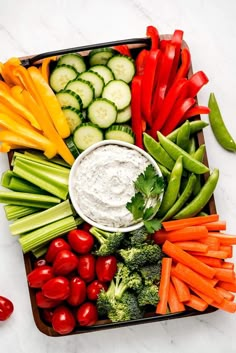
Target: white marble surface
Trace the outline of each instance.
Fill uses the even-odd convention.
[[[198,0],[194,2],[187,0],[102,0],[98,1],[86,0],[58,0],[50,1],[20,0],[0,0],[0,62],[12,56],[22,56],[50,50],[124,38],[144,36],[146,26],[152,24],[158,27],[160,33],[171,33],[178,28],[185,31],[184,37],[191,49],[194,71],[202,70],[208,75],[210,82],[204,87],[199,95],[199,104],[207,104],[209,93],[214,90],[219,102],[226,123],[236,139],[236,27],[235,23],[236,5],[235,0]],[[67,337],[53,338],[45,336],[36,328],[32,316],[21,250],[15,238],[10,235],[2,207],[0,209],[0,294],[11,298],[15,306],[14,315],[7,321],[0,324],[1,353],[38,353],[113,352],[143,352],[204,353],[209,352],[220,353],[224,352],[231,353],[236,352],[236,316],[218,311],[214,313],[195,317],[142,325]],[[220,167],[220,179],[215,195],[217,209],[222,219],[227,219],[228,233],[236,233],[236,185],[235,181],[236,167],[236,155],[224,151],[216,142],[209,127],[205,133],[210,168]],[[0,174],[8,168],[6,155],[0,155]]]

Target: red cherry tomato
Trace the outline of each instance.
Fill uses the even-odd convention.
[[[91,251],[94,244],[94,237],[88,232],[80,229],[76,229],[71,231],[68,233],[68,241],[71,246],[73,250],[80,254],[85,254],[90,252]]]
[[[0,296],[0,321],[4,321],[8,319],[10,317],[14,310],[14,306],[12,302],[7,298],[3,296]]]
[[[53,263],[53,270],[56,275],[60,275],[64,276],[68,274],[78,267],[78,259],[77,257],[72,251],[68,250],[61,250],[56,256]]]
[[[52,240],[47,251],[45,258],[47,262],[53,262],[57,254],[62,250],[70,250],[71,248],[69,244],[62,238],[57,238],[53,240]]]
[[[79,277],[75,277],[70,280],[70,294],[67,300],[68,303],[73,306],[77,306],[81,304],[85,301],[86,297],[86,285],[84,280]]]
[[[69,280],[67,278],[60,276],[59,276],[51,279],[44,284],[42,288],[43,295],[47,297],[48,298],[56,300],[63,300],[65,299],[69,296],[70,292]]]
[[[52,323],[52,319],[54,311],[54,310],[50,308],[46,309],[47,308],[43,309],[42,310],[42,316],[44,320],[45,322],[46,320],[46,322],[51,324]]]
[[[48,298],[43,295],[42,291],[38,291],[36,294],[36,305],[40,308],[47,309],[54,308],[60,304],[61,304],[61,300],[57,300]]]
[[[94,281],[90,283],[87,287],[87,295],[88,299],[93,301],[97,300],[99,294],[102,289],[107,290],[107,285],[103,283],[98,280],[94,280]]]
[[[34,264],[34,268],[40,267],[43,266],[47,266],[47,264],[46,259],[45,259],[41,258],[43,259],[38,259]]]
[[[92,226],[89,224],[85,222],[84,222],[82,226],[82,229],[87,232],[89,232],[89,231]]]
[[[107,256],[98,257],[96,261],[96,272],[98,279],[102,282],[108,282],[112,280],[117,270],[117,260],[115,256],[111,255]]]
[[[32,288],[40,288],[49,280],[54,276],[52,267],[48,266],[40,266],[31,271],[27,276],[29,286]]]
[[[53,314],[52,321],[52,325],[54,330],[58,333],[62,335],[68,334],[74,330],[76,323],[75,319],[71,311],[65,306],[58,306],[60,307],[56,308]]]
[[[78,309],[76,315],[77,321],[79,322],[80,326],[90,326],[95,324],[98,319],[98,314],[96,306],[93,303],[89,302],[84,302]]]
[[[79,256],[78,268],[78,272],[81,278],[83,279],[87,282],[91,282],[95,277],[95,265],[96,261],[94,256],[91,254],[85,254],[87,255],[83,255]]]

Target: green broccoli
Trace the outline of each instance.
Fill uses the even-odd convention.
[[[144,286],[138,295],[138,302],[139,306],[144,307],[142,306],[151,305],[156,306],[159,301],[158,288],[159,287],[153,284],[152,285]]]
[[[115,232],[113,233],[104,231],[95,227],[91,227],[93,228],[90,228],[90,233],[97,239],[100,244],[100,246],[96,251],[95,249],[95,254],[99,256],[106,256],[115,253],[118,248],[119,248],[122,241],[124,237],[124,233],[119,232]]]
[[[120,261],[117,265],[118,270],[115,276],[114,283],[115,281],[115,298],[119,300],[121,299],[127,289],[131,289],[135,291],[139,291],[141,289],[142,285],[142,279],[140,275],[136,272],[131,272],[129,268],[122,263]]]
[[[146,286],[151,285],[160,281],[161,269],[161,261],[156,262],[158,263],[150,264],[146,265],[142,267],[139,271],[143,279],[144,283]]]
[[[106,292],[103,288],[100,292],[98,296],[97,303],[97,307],[99,315],[100,316],[107,316],[108,313],[112,306],[112,302],[116,299],[114,299],[115,286],[115,282],[112,280],[110,283],[108,290]]]
[[[120,300],[116,300],[112,305],[111,309],[108,313],[108,318],[113,322],[125,321],[137,319],[141,318],[143,315],[143,313],[138,304],[137,296],[129,291],[126,291],[123,295]]]
[[[133,247],[138,246],[147,241],[149,236],[149,234],[147,232],[145,227],[143,227],[131,232],[130,231],[129,237],[130,235],[130,245]]]

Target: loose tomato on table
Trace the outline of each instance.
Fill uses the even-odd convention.
[[[10,317],[14,310],[14,306],[12,302],[7,298],[3,296],[0,296],[0,321],[4,321],[8,319]]]
[[[91,251],[94,244],[94,237],[88,232],[80,229],[76,229],[69,232],[67,237],[68,239],[68,241],[73,250],[80,254],[85,254],[90,252]]]
[[[94,256],[91,254],[87,254],[79,256],[78,268],[78,272],[81,278],[87,282],[90,282],[95,279],[96,274],[95,269],[96,260]]]
[[[77,311],[76,316],[77,320],[81,327],[82,326],[90,326],[95,324],[98,319],[98,312],[95,304],[94,304],[90,302],[86,302],[82,304]]]
[[[50,266],[44,265],[46,266],[41,266],[36,268],[30,272],[27,276],[28,283],[31,288],[40,288],[49,280],[54,277],[53,268]]]
[[[53,262],[57,254],[62,250],[70,250],[71,248],[69,244],[62,238],[57,238],[53,240],[52,240],[50,244],[46,254],[45,259],[48,262]]]
[[[57,254],[55,259],[53,263],[53,270],[56,275],[61,275],[63,276],[67,275],[77,268],[78,264],[78,258],[72,251],[68,250],[62,250]]]
[[[72,332],[74,329],[76,325],[76,321],[74,316],[70,310],[70,309],[63,305],[62,305],[55,309],[55,310],[52,317],[52,325],[54,330],[58,333],[62,335],[68,334]]]
[[[73,306],[77,306],[81,304],[85,301],[86,297],[86,285],[84,280],[77,276],[74,276],[70,281],[70,294],[67,300],[68,303]]]

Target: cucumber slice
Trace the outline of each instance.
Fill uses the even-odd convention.
[[[82,100],[81,99],[79,95],[74,92],[75,91],[65,89],[55,94],[59,102],[62,107],[66,106],[70,106],[76,109],[81,110],[83,106]]]
[[[114,80],[114,75],[112,71],[107,66],[103,65],[95,65],[90,68],[89,71],[92,71],[97,73],[102,77],[103,77],[105,85],[109,82],[109,81]]]
[[[135,142],[135,136],[131,127],[122,125],[113,125],[109,128],[108,128],[105,134],[105,139],[119,140],[122,141],[132,144],[136,143]]]
[[[74,132],[73,136],[73,140],[75,144],[78,149],[83,151],[84,150],[90,146],[94,144],[103,140],[103,134],[101,130],[95,125],[91,123],[83,123],[79,126],[78,126]]]
[[[78,74],[74,67],[73,66],[62,64],[64,65],[57,66],[53,71],[50,76],[49,81],[51,88],[56,92],[58,92],[64,89],[68,82],[75,79],[76,78]]]
[[[126,83],[130,83],[135,74],[135,67],[134,60],[130,57],[123,55],[117,55],[112,57],[111,57],[107,63],[107,65],[112,71],[114,73],[115,79],[125,81]]]
[[[104,87],[102,95],[102,98],[105,98],[113,102],[114,102],[117,107],[118,110],[122,110],[126,108],[130,104],[131,100],[131,91],[129,85],[125,82],[121,80],[112,80]]]
[[[79,151],[73,140],[73,138],[74,137],[70,136],[64,140],[67,146],[74,158],[77,158],[79,155]]]
[[[114,103],[104,98],[98,98],[95,100],[89,105],[88,110],[88,117],[90,121],[98,126],[98,127],[103,128],[107,128],[111,126],[116,120],[117,114],[117,109]]]
[[[94,98],[94,89],[91,83],[85,80],[79,78],[70,82],[67,84],[66,89],[72,90],[73,91],[80,96],[83,105],[83,109],[87,108]]]
[[[73,133],[73,132],[77,126],[79,126],[84,120],[83,114],[77,109],[73,107],[69,106],[63,106],[62,109],[67,121],[70,128],[70,132]]]
[[[95,98],[99,97],[101,94],[103,90],[105,84],[103,79],[98,73],[90,71],[88,71],[81,73],[79,76],[79,78],[83,79],[90,82],[93,86],[95,94]]]
[[[58,61],[58,66],[64,64],[74,67],[78,74],[79,73],[84,72],[86,69],[86,65],[83,57],[79,54],[74,53],[70,53],[61,56]]]
[[[116,123],[124,123],[130,120],[131,118],[131,105],[128,106],[124,109],[123,110],[118,112],[116,120]]]
[[[90,66],[98,65],[103,64],[101,65],[106,65],[108,61],[112,56],[116,54],[116,52],[114,49],[110,48],[102,48],[98,49],[94,49],[90,51],[89,56],[89,62]]]

